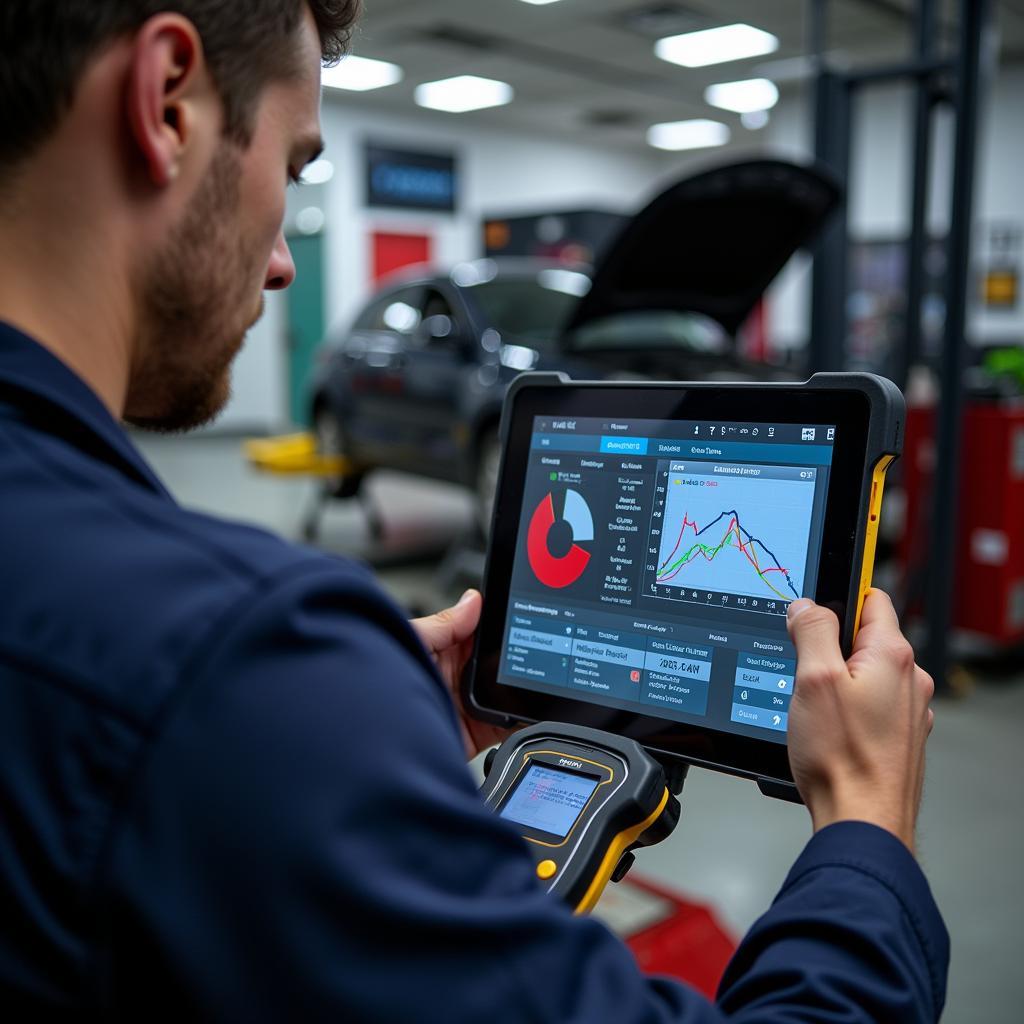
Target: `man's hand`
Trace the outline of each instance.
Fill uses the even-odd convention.
[[[844,663],[839,647],[839,623],[834,613],[803,598],[790,605],[788,627],[799,657],[788,725],[789,756],[795,782],[810,811],[816,831],[836,821],[855,819],[877,824],[895,834],[912,850],[924,775],[924,748],[934,720],[928,705],[935,689],[931,677],[915,664],[913,650],[902,634],[890,598],[879,590],[871,590],[866,598],[861,625],[850,660]]]
[[[507,730],[474,720],[466,714],[459,690],[459,681],[472,652],[473,638],[481,613],[482,599],[478,590],[467,590],[457,605],[432,615],[410,621],[430,655],[432,655],[440,673],[448,687],[458,713],[468,756],[472,758],[481,751],[501,741],[508,735]]]

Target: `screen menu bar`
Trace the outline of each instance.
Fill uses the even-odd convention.
[[[595,435],[612,438],[617,436],[629,440],[648,438],[664,439],[668,436],[675,441],[752,442],[767,444],[831,445],[835,443],[837,429],[835,425],[698,420],[676,420],[668,422],[642,419],[615,420],[598,418],[555,418],[539,417],[535,422],[535,432],[542,434],[563,435]]]

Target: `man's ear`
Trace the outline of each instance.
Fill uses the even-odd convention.
[[[132,136],[150,180],[158,187],[165,187],[177,177],[186,150],[193,140],[199,120],[212,105],[195,102],[212,86],[206,70],[202,44],[196,29],[188,19],[174,13],[163,13],[150,18],[141,28],[134,41],[127,87],[127,110]]]

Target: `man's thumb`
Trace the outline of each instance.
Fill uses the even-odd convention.
[[[479,622],[482,606],[482,597],[478,590],[470,588],[463,594],[458,603],[449,609],[456,641],[460,642],[470,636],[476,628]]]
[[[804,598],[792,603],[788,610],[787,624],[790,636],[797,649],[798,674],[809,672],[812,668],[839,672],[846,666],[839,645],[839,623],[835,613]]]

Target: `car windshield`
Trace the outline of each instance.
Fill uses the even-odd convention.
[[[639,311],[613,315],[584,325],[572,332],[567,341],[567,347],[575,351],[622,350],[659,348],[680,349],[701,353],[720,354],[730,352],[732,347],[728,336],[721,326],[701,314],[667,311]]]
[[[553,347],[582,293],[589,288],[589,279],[576,271],[543,271],[535,278],[497,278],[468,287],[467,291],[489,324],[503,336],[530,344],[533,348],[548,349]]]

